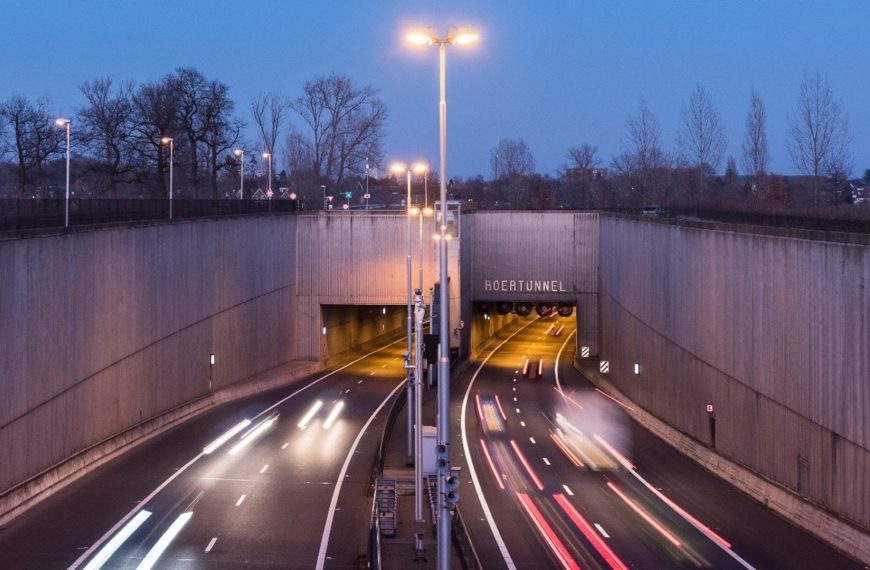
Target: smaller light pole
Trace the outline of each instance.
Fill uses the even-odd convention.
[[[272,192],[272,154],[268,152],[263,152],[261,157],[268,160],[268,180],[267,195],[271,200]]]
[[[326,189],[326,185],[320,185],[320,188],[322,192],[323,198],[323,210],[326,211],[327,209]]]
[[[365,192],[365,209],[368,210],[369,198],[370,198],[369,189],[369,168],[370,166],[368,161],[368,157],[366,157],[365,168],[366,183]]]
[[[162,144],[168,144],[170,149],[170,174],[169,197],[169,219],[173,219],[173,173],[174,151],[174,142],[172,137],[164,137],[160,140]]]
[[[65,201],[65,227],[69,227],[69,210],[70,188],[70,142],[71,120],[66,118],[57,118],[55,124],[59,127],[66,127],[66,178]]]
[[[243,199],[244,195],[244,150],[240,149],[234,150],[234,155],[240,159],[240,187],[239,200]]]

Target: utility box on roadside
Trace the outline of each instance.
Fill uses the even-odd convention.
[[[429,475],[433,475],[437,473],[436,462],[436,454],[435,449],[437,441],[437,428],[434,426],[422,426],[422,471],[424,476]]]

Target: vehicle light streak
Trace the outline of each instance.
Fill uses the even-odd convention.
[[[496,394],[495,397],[496,403],[503,420],[507,422],[507,417],[505,412],[504,411],[499,398]]]
[[[266,431],[274,422],[278,418],[276,416],[262,422],[253,430],[249,434],[245,439],[243,439],[232,448],[229,452],[230,455],[235,455],[241,450]]]
[[[160,538],[137,567],[137,570],[149,570],[155,565],[159,558],[191,518],[193,513],[188,511],[180,515]]]
[[[300,429],[304,430],[307,425],[316,414],[323,405],[323,401],[317,400],[306,413],[297,425]]]
[[[624,408],[634,413],[634,408],[630,407],[619,400],[597,388],[595,390],[604,396],[613,401]]]
[[[480,441],[482,446],[485,457],[496,481],[501,489],[504,491],[505,487],[502,480],[497,470],[484,440],[482,438]]]
[[[529,360],[527,357],[523,366],[523,370],[522,372],[523,376],[528,376]]]
[[[607,486],[647,523],[676,547],[682,548],[681,542],[663,526],[651,517],[647,512],[618,489],[611,482],[607,482]]]
[[[475,407],[478,421],[479,425],[483,426],[484,421],[484,417],[480,401],[479,393],[475,393]]]
[[[630,470],[634,470],[635,466],[624,456],[597,434],[593,434],[593,438],[616,458],[626,469]]]
[[[523,454],[515,440],[511,440],[511,445],[515,453],[538,489],[542,491],[545,489],[543,484]]]
[[[557,446],[567,457],[576,467],[584,467],[583,463],[561,440],[556,434],[551,431],[550,436],[551,438]]]
[[[329,429],[333,425],[344,406],[344,401],[338,401],[333,407],[326,419],[323,425],[323,429]]]
[[[556,335],[554,336],[560,336],[564,329],[564,325],[563,325],[559,327],[554,334]]]
[[[142,510],[121,529],[97,554],[84,568],[84,570],[96,570],[102,567],[105,563],[120,547],[150,516],[152,513],[148,511]]]
[[[539,361],[537,373],[538,377],[541,377],[543,372],[543,359],[540,359]]]
[[[629,570],[625,564],[612,550],[568,499],[562,493],[552,496],[582,533],[609,565],[615,570]]]
[[[246,419],[237,424],[225,433],[210,443],[203,449],[203,453],[207,455],[216,450],[239,432],[252,423],[249,419]]]
[[[546,335],[550,335],[551,331],[555,328],[555,324],[553,322],[548,328],[545,333]]]
[[[564,568],[571,570],[580,570],[580,566],[576,562],[570,555],[561,540],[558,538],[553,530],[543,517],[539,510],[525,493],[516,493],[519,501],[546,542]]]
[[[560,387],[554,386],[554,390],[558,393],[565,399],[577,407],[582,410],[584,409],[582,405],[572,397],[563,391]]]

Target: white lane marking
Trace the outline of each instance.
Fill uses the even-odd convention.
[[[571,496],[575,496],[573,492],[567,485],[563,484],[562,487],[565,491],[567,495]]]
[[[85,570],[97,570],[102,567],[105,563],[136,530],[149,518],[152,513],[143,509],[129,522],[123,528],[117,535],[115,535],[85,567]]]
[[[512,387],[512,391],[516,392],[514,391],[516,391],[516,387]]]
[[[382,369],[386,368],[387,365],[385,364],[381,366]]]
[[[281,449],[286,449],[290,443],[286,442],[282,445]]]
[[[549,466],[551,465],[550,461],[545,457],[542,458],[542,459],[545,464]]]
[[[149,570],[154,567],[160,557],[170,544],[175,537],[177,536],[193,515],[193,512],[189,511],[180,515],[162,535],[137,567],[137,570]]]
[[[554,367],[554,373],[555,383],[558,389],[561,391],[561,387],[559,375],[559,363],[562,352],[570,339],[572,335],[576,334],[576,327],[570,334],[566,336],[565,340],[559,350],[556,357]]]
[[[372,372],[371,371],[370,376],[374,376],[376,372]]]
[[[594,525],[598,531],[602,534],[602,536],[606,538],[610,538],[610,536],[603,528],[600,524],[596,523],[594,523]]]
[[[532,444],[536,444],[536,441],[534,437],[529,437],[529,439]]]
[[[518,401],[517,397],[513,397],[513,401],[516,402]]]
[[[177,477],[206,454],[200,453],[176,471],[130,511],[90,547],[70,566],[68,570],[74,570],[108,539],[113,534],[123,525],[138,512],[140,506],[144,505],[158,494]],[[329,377],[393,345],[406,340],[402,338],[368,353],[316,379],[281,399],[252,418],[252,422],[293,397]]]
[[[213,537],[205,548],[204,553],[209,553],[212,549],[217,540],[218,537]]]
[[[362,379],[358,381],[357,384],[361,384],[363,381]]]
[[[526,425],[524,421],[520,421],[520,424],[522,427],[526,427]]]
[[[481,363],[469,381],[462,403],[460,417],[463,451],[468,463],[468,470],[472,480],[475,491],[487,522],[506,565],[509,570],[516,570],[516,565],[512,559],[487,502],[478,478],[468,442],[466,416],[469,396],[475,381],[479,373],[496,351],[517,334],[536,321],[532,320],[526,325],[516,331],[498,345],[492,351]]]
[[[397,391],[405,385],[404,379],[392,390],[370,416],[359,432],[350,448],[340,471],[332,497],[330,504],[319,550],[316,566],[316,570],[323,570],[326,559],[326,552],[328,545],[338,500],[343,482],[345,478],[351,460],[364,434],[376,416]]]
[[[265,464],[262,468],[261,467],[260,474],[266,473],[264,472],[269,468],[269,464]]]
[[[517,414],[520,414],[520,410],[521,409],[517,408],[515,409]]]
[[[235,504],[236,507],[239,507],[244,501],[246,497],[246,494],[242,494],[239,498]]]

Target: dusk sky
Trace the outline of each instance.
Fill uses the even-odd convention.
[[[448,176],[491,175],[489,154],[502,138],[523,138],[532,150],[538,172],[553,174],[565,164],[568,147],[588,142],[597,146],[604,166],[621,150],[627,114],[636,112],[643,97],[661,122],[663,148],[675,152],[681,107],[697,83],[706,88],[718,106],[731,153],[741,164],[741,145],[751,89],[756,87],[766,104],[772,171],[795,173],[786,147],[787,117],[795,103],[803,72],[819,72],[827,79],[850,121],[854,175],[870,167],[870,47],[866,30],[870,9],[868,0],[802,1],[570,1],[548,2],[488,1],[431,1],[352,2],[348,0],[231,2],[224,1],[12,0],[5,5],[0,26],[0,100],[17,93],[33,98],[49,95],[60,114],[71,115],[83,100],[78,88],[82,81],[104,75],[120,81],[150,81],[181,66],[192,66],[230,85],[238,116],[248,123],[247,139],[255,141],[249,109],[250,100],[261,91],[278,91],[295,99],[306,79],[334,72],[351,76],[356,83],[376,87],[389,110],[384,159],[426,159],[438,168],[437,49],[412,46],[403,40],[409,30],[431,26],[441,33],[456,25],[478,30],[481,39],[475,46],[447,48]]]

